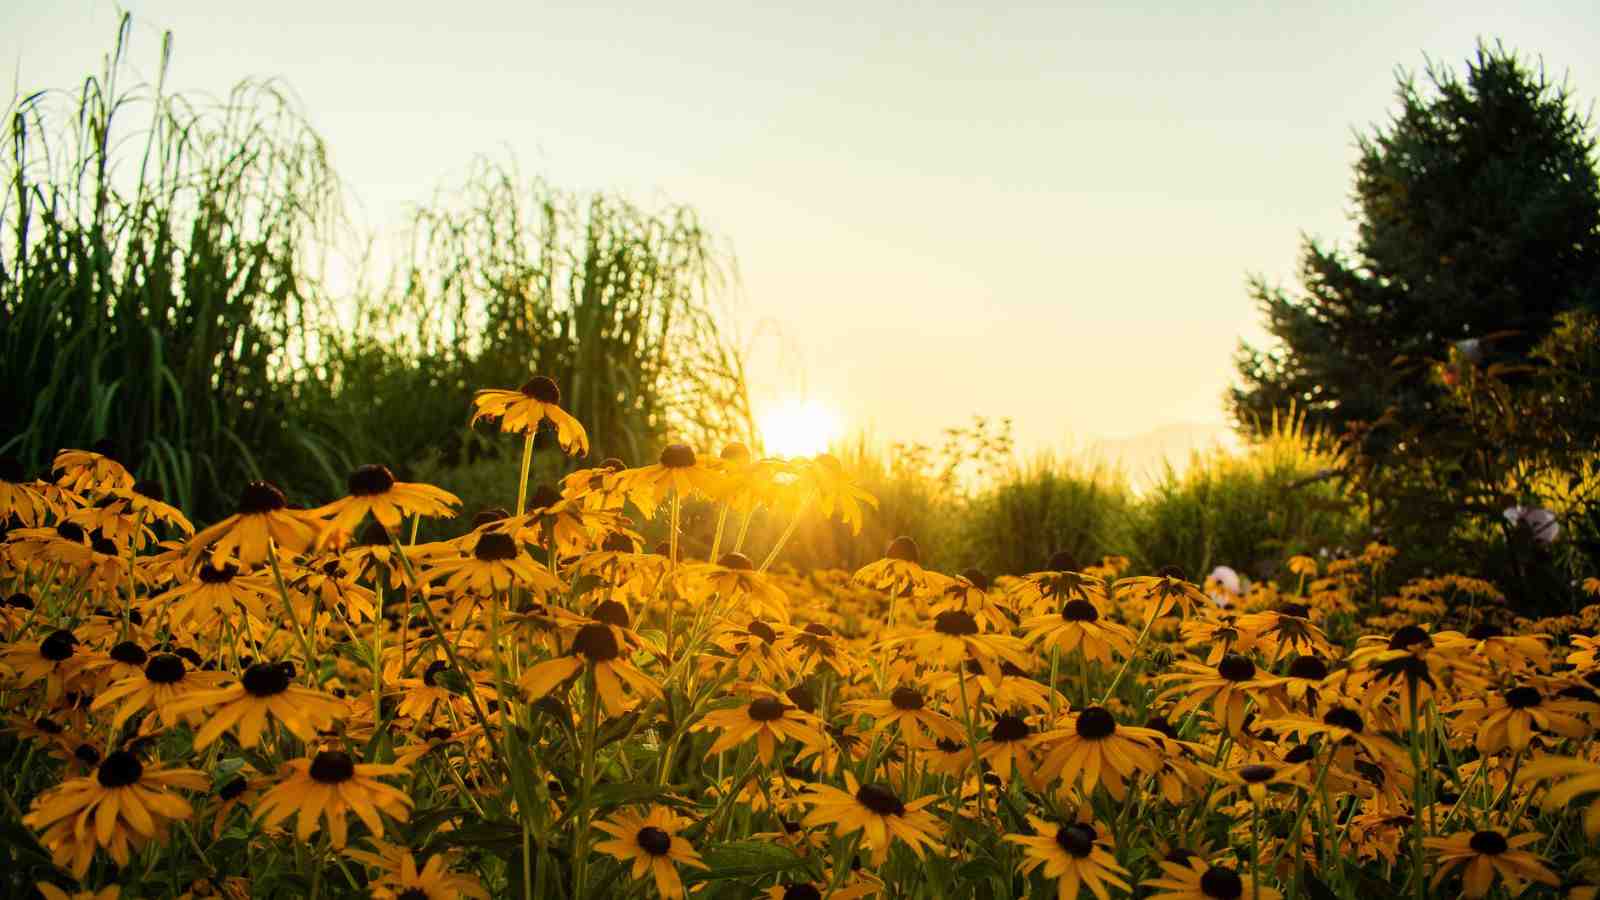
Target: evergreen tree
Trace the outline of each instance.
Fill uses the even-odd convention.
[[[1463,80],[1448,68],[1429,65],[1423,86],[1410,74],[1398,79],[1399,111],[1387,126],[1360,138],[1354,197],[1359,236],[1350,254],[1309,239],[1304,245],[1299,289],[1290,293],[1253,278],[1250,288],[1278,345],[1268,350],[1242,343],[1235,361],[1241,378],[1228,397],[1230,412],[1246,434],[1269,427],[1273,413],[1295,408],[1315,427],[1362,436],[1361,452],[1382,457],[1394,448],[1393,429],[1363,427],[1380,422],[1422,424],[1438,409],[1439,387],[1419,373],[1418,361],[1440,359],[1458,342],[1492,362],[1518,362],[1549,333],[1558,313],[1595,306],[1600,294],[1600,192],[1589,120],[1576,112],[1570,92],[1500,47],[1480,44]]]

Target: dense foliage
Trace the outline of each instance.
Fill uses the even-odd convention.
[[[486,162],[418,213],[391,276],[377,284],[335,285],[323,266],[329,253],[353,243],[327,149],[284,92],[272,84],[243,83],[221,102],[167,94],[158,83],[127,86],[126,18],[105,69],[73,92],[43,91],[23,97],[7,112],[0,221],[0,451],[41,472],[61,447],[99,445],[200,515],[222,514],[238,482],[274,472],[298,500],[335,489],[356,461],[382,458],[403,469],[427,458],[472,459],[485,447],[463,435],[461,411],[474,384],[522,381],[531,360],[560,381],[574,408],[594,423],[599,448],[634,459],[656,451],[668,431],[705,439],[749,436],[740,356],[715,323],[724,255],[687,207],[646,210],[615,196],[575,197]]]

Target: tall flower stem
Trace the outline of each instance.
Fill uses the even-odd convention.
[[[809,495],[798,505],[787,527],[760,566],[758,571],[765,572],[777,558],[794,533],[810,501]]]
[[[526,435],[520,469],[520,476],[518,484],[518,497],[515,515],[520,516],[524,513],[527,494],[527,487],[535,435],[537,430],[537,426],[530,426]]]
[[[591,824],[591,811],[588,806],[594,780],[598,710],[596,681],[593,668],[588,666],[584,679],[586,693],[583,728],[583,743],[579,750],[579,813],[574,840],[573,863],[573,886],[572,897],[576,900],[583,900],[587,886],[588,840]]]
[[[295,631],[304,652],[307,675],[313,684],[320,684],[320,675],[313,675],[313,672],[320,672],[320,667],[316,666],[315,656],[312,645],[300,623],[294,609],[279,565],[274,541],[269,539],[267,543],[268,557],[277,587],[287,615]]]
[[[726,500],[722,502],[715,530],[709,562],[716,562],[720,557],[720,549],[724,535],[727,521],[730,511],[730,505]]]
[[[979,751],[979,745],[970,703],[968,697],[966,670],[965,664],[957,665],[963,719],[971,752],[973,768],[977,775],[979,794],[979,803],[980,815],[987,817],[988,813],[986,795],[986,788]]]

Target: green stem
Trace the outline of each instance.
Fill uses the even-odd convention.
[[[520,470],[520,476],[518,486],[518,497],[515,515],[520,517],[525,511],[527,492],[527,486],[535,435],[537,427],[530,427],[526,434]]]

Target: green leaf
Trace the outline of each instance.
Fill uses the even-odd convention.
[[[802,867],[807,861],[781,845],[760,841],[741,841],[711,847],[701,854],[708,870],[685,873],[684,882],[691,883],[731,878],[753,880]]]

